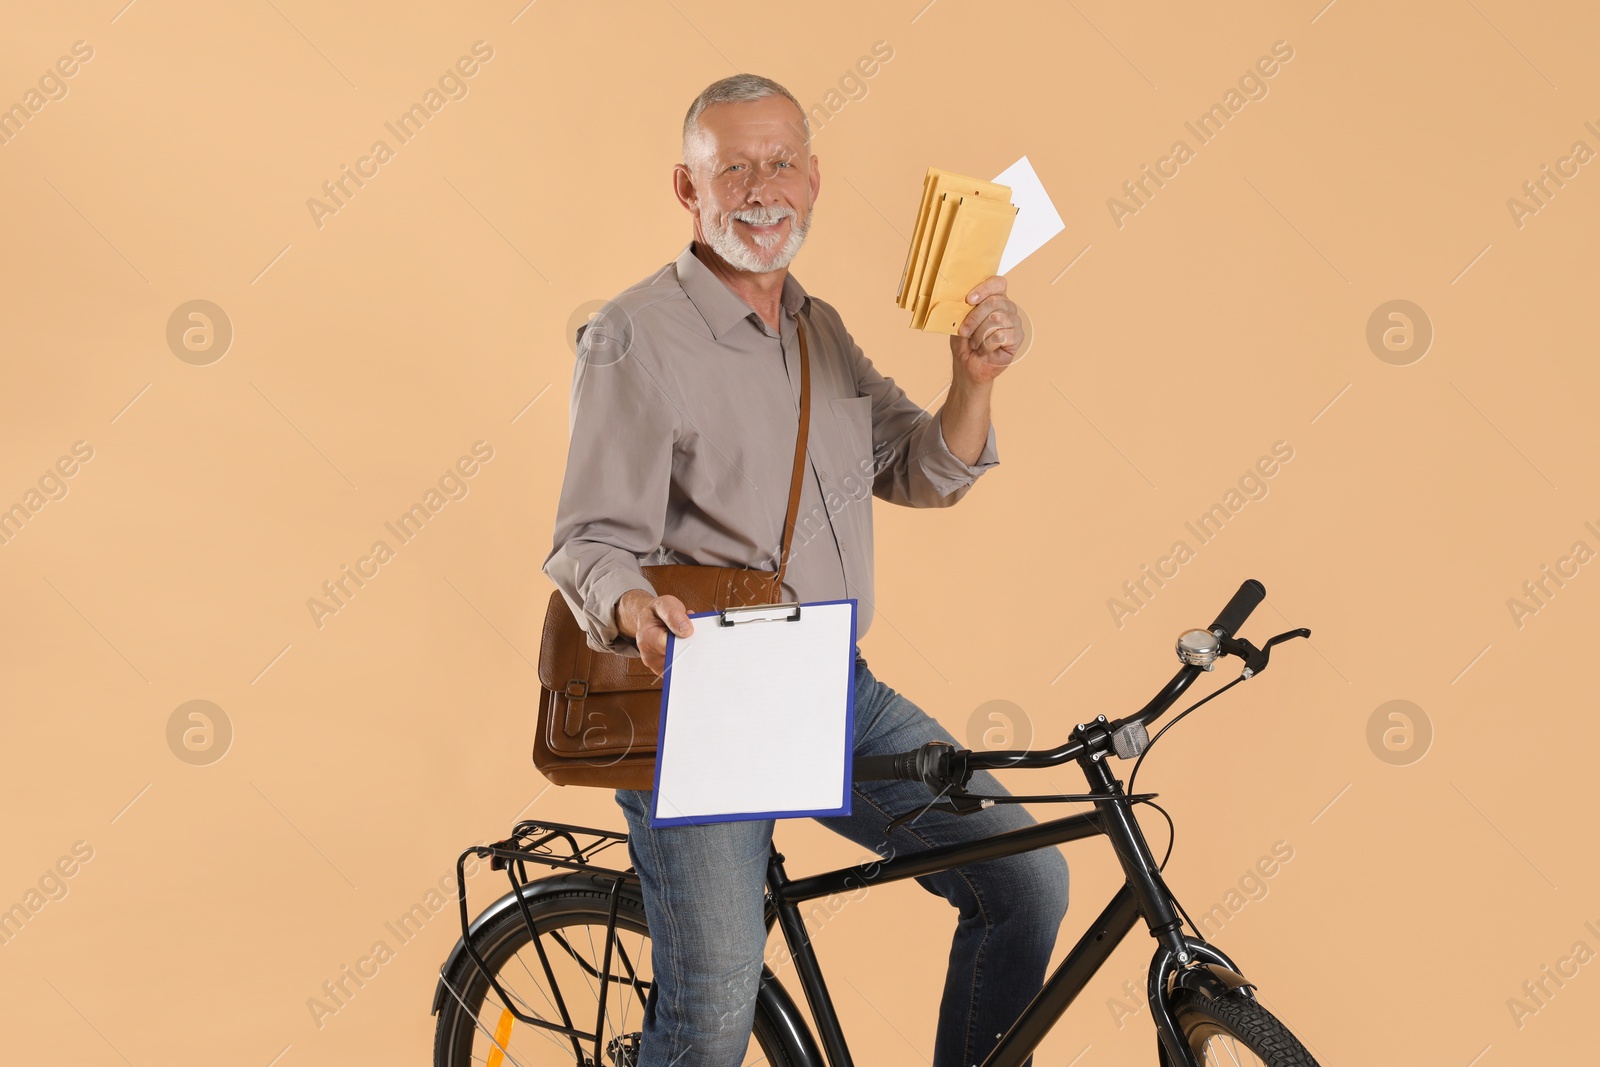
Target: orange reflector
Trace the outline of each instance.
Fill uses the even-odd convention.
[[[501,1067],[505,1057],[504,1047],[508,1044],[514,1021],[514,1017],[510,1009],[504,1009],[495,1029],[493,1037],[495,1047],[489,1052],[486,1067]]]

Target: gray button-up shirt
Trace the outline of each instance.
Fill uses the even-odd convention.
[[[969,466],[948,450],[940,425],[864,355],[832,306],[806,293],[791,272],[781,290],[781,331],[776,332],[695,256],[692,241],[672,263],[618,295],[603,317],[607,341],[588,345],[581,327],[569,412],[571,440],[550,553],[542,568],[560,589],[597,650],[637,656],[639,650],[616,628],[616,603],[630,588],[655,592],[641,573],[640,564],[682,563],[776,570],[797,434],[800,384],[797,319],[804,320],[811,363],[811,424],[794,543],[782,587],[785,601],[858,599],[858,640],[874,617],[872,496],[911,507],[947,507],[961,498],[980,474],[998,462],[992,425],[977,465]]]

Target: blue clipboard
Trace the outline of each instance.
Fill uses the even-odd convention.
[[[660,827],[783,818],[840,816],[851,814],[857,600],[845,599],[799,604],[766,605],[692,614],[698,636],[704,626],[724,631],[716,653],[696,663],[680,654],[697,646],[683,643],[669,632],[662,689],[650,826]],[[758,733],[763,715],[800,736],[801,747],[823,744],[830,759],[836,745],[843,766],[837,793],[818,803],[744,810],[694,810],[687,814],[669,802],[670,814],[661,814],[664,768],[676,783],[674,799],[683,800],[684,781],[699,781],[710,790],[719,762],[724,769],[723,779],[754,775],[778,761],[791,760],[784,767],[801,766],[789,758],[795,753],[774,750],[770,732],[749,746],[749,762],[741,762],[742,730]],[[713,730],[715,715],[728,716],[727,708],[709,714],[696,707],[691,728],[672,719],[675,692],[680,700],[691,691],[697,700],[716,690],[721,677],[727,676],[731,688],[738,688],[746,668],[762,675],[773,699],[748,721],[738,720],[738,728]],[[783,716],[783,702],[826,700],[830,706],[835,696],[842,696],[843,714],[837,738],[826,723],[808,731],[805,721]],[[848,629],[833,648],[831,640],[841,628],[841,613],[814,610],[848,606]],[[819,630],[796,641],[785,628],[815,622]],[[675,758],[678,743],[695,753],[692,764],[679,765]],[[717,742],[709,746],[695,742],[695,731],[712,730]],[[773,661],[793,649],[798,658],[773,667]],[[680,705],[679,715],[690,716],[691,709]],[[769,658],[758,662],[753,656],[764,652]],[[684,682],[675,690],[674,682],[681,674]],[[736,636],[726,631],[748,627]]]

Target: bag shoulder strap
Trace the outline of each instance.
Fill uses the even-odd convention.
[[[775,578],[775,586],[780,597],[783,578],[792,547],[806,462],[810,417],[810,363],[804,322],[797,316],[796,321],[799,340],[801,386],[797,438],[779,562]]]

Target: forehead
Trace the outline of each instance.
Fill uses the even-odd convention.
[[[712,153],[718,157],[736,154],[797,155],[804,150],[806,139],[801,115],[796,106],[781,95],[758,100],[715,104],[705,109],[700,115],[700,124]]]

